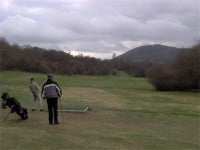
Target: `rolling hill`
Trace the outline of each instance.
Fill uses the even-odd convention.
[[[182,51],[180,48],[166,46],[164,45],[154,44],[156,45],[147,45],[135,48],[135,49],[130,50],[127,52],[123,54],[116,57],[115,59],[120,59],[125,61],[142,62],[168,62],[174,60],[178,54]]]

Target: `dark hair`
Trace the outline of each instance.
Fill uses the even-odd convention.
[[[34,81],[34,78],[29,79],[32,81]]]
[[[48,74],[47,77],[48,79],[52,79],[54,77],[52,75]]]

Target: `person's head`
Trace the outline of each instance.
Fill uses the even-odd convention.
[[[7,92],[4,92],[2,96],[0,97],[4,100],[8,100],[10,98]]]
[[[49,74],[47,75],[47,79],[48,79],[52,80],[53,78],[53,76]]]
[[[34,81],[34,78],[31,78],[30,81]]]

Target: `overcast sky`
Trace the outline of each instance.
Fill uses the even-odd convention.
[[[111,58],[113,51],[118,55],[138,46],[156,43],[179,47],[187,47],[193,45],[196,41],[200,39],[199,31],[200,23],[199,11],[200,7],[200,0],[0,0],[0,36],[5,37],[10,43],[17,43],[21,45],[25,44],[29,44],[32,46],[62,50],[76,54],[82,53],[88,55],[100,58]]]

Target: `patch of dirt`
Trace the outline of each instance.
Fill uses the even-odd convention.
[[[91,88],[81,88],[77,87],[79,88],[67,88],[63,89],[63,96],[64,100],[66,98],[75,100],[79,101],[88,102],[92,104],[98,105],[111,108],[126,108],[126,104],[125,104],[121,101],[119,96],[113,94],[101,89]]]

